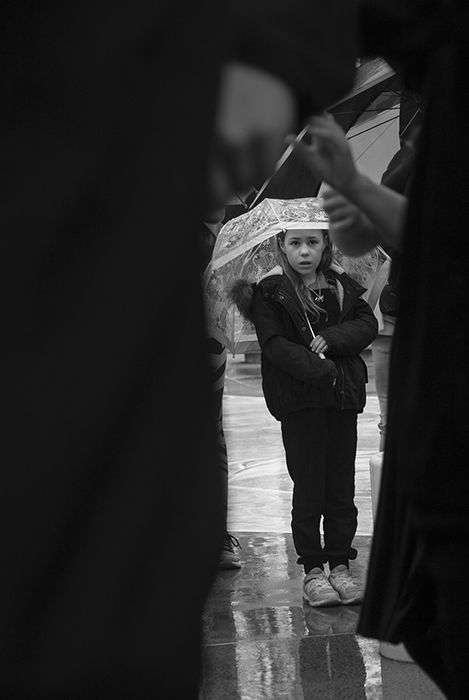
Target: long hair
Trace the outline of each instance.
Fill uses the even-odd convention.
[[[276,241],[278,261],[290,281],[305,312],[310,312],[314,321],[318,321],[321,313],[327,312],[315,303],[310,290],[304,283],[302,278],[291,266],[286,255],[280,246],[280,242],[285,243],[286,231],[283,231],[277,235]],[[333,254],[330,240],[327,229],[321,229],[325,243],[325,247],[319,264],[317,268],[317,273],[324,272],[329,269],[333,261]]]

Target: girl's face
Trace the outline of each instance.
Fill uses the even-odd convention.
[[[307,281],[309,277],[314,277],[321,260],[323,252],[326,246],[322,230],[310,229],[302,229],[300,230],[287,230],[284,241],[280,241],[280,245],[281,249],[286,256],[289,263],[296,272]]]

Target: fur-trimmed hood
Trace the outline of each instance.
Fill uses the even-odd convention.
[[[251,283],[244,279],[240,278],[240,279],[235,280],[228,291],[227,297],[230,302],[235,304],[242,316],[253,324],[252,308],[252,304],[256,286],[256,283]]]
[[[230,302],[236,305],[240,313],[244,318],[253,323],[252,308],[252,303],[256,287],[265,280],[272,277],[281,277],[283,274],[282,266],[278,265],[261,278],[258,283],[252,283],[242,278],[235,280],[228,291],[227,296]]]
[[[253,324],[252,304],[256,288],[272,278],[277,278],[279,285],[283,279],[284,273],[281,266],[275,266],[270,272],[263,276],[258,283],[252,283],[244,279],[239,279],[235,280],[228,291],[227,296],[230,302],[235,304],[243,317]],[[341,283],[340,278],[344,273],[344,269],[338,264],[333,262],[331,266],[324,274],[330,281],[335,283],[336,291],[340,307],[342,310],[344,299],[344,291]],[[356,287],[357,297],[366,290],[349,278],[352,285]]]

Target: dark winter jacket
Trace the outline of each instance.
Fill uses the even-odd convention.
[[[344,273],[339,273],[331,269],[326,272],[326,278],[336,292],[341,311],[339,324],[323,329],[319,332],[329,346],[324,360],[309,348],[312,338],[302,307],[288,277],[280,272],[267,277],[257,285],[249,285],[251,305],[240,310],[253,321],[262,351],[262,367],[263,389],[267,407],[274,417],[280,420],[287,414],[298,410],[315,407],[334,407],[361,412],[365,406],[367,374],[366,366],[359,354],[376,338],[378,328],[377,322],[368,304],[360,298],[365,290]]]

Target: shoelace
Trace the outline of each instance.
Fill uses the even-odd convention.
[[[330,584],[326,577],[323,575],[312,576],[307,582],[306,584],[308,587],[311,583],[315,588],[325,588],[329,589],[330,588]]]
[[[321,589],[330,590],[330,585],[327,579],[320,579],[316,580],[312,579],[314,582],[313,586],[314,585],[316,589]]]
[[[223,547],[228,550],[233,551],[233,548],[236,547],[240,549],[242,549],[238,539],[233,535],[226,533],[224,537],[224,542]]]
[[[339,584],[345,586],[355,585],[354,584],[354,582],[350,575],[346,572],[337,572],[337,573],[333,575],[333,580]]]

